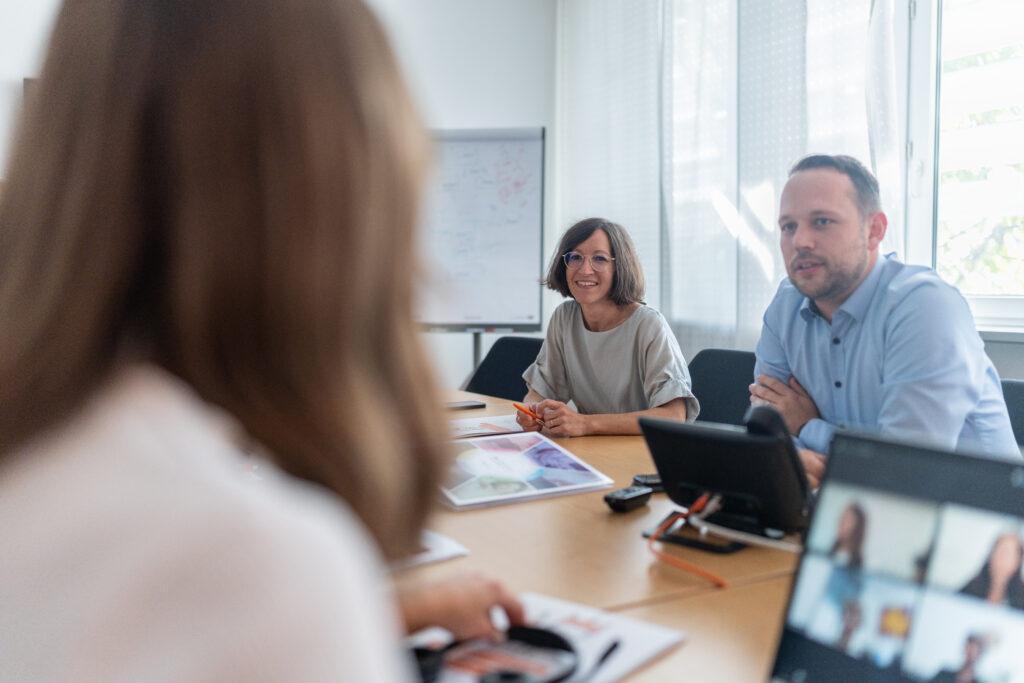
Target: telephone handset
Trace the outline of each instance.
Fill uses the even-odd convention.
[[[780,413],[770,406],[762,405],[751,405],[744,417],[748,434],[775,437],[786,443],[786,451],[805,499],[810,506],[810,486],[803,465],[784,420]]]

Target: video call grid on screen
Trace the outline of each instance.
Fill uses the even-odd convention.
[[[978,459],[847,435],[837,437],[806,542],[806,549],[790,602],[775,669],[777,679],[805,682],[820,680],[953,680],[970,658],[979,681],[1024,681],[1024,577],[1020,563],[1024,533],[1024,468],[1018,463]]]

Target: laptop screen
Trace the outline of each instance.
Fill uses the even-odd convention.
[[[841,433],[834,441],[792,593],[773,672],[773,680],[801,683],[848,680],[977,681],[1024,681],[1024,462],[1006,462],[941,452]]]

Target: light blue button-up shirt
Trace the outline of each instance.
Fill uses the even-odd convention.
[[[794,376],[814,400],[822,418],[809,421],[798,434],[798,446],[825,453],[837,428],[846,428],[917,440],[935,447],[1020,458],[996,371],[985,350],[966,302],[957,289],[946,283],[930,268],[902,264],[891,254],[878,258],[870,274],[833,315],[831,325],[786,278],[764,314],[762,335],[757,345],[755,375],[766,374],[785,382]]]

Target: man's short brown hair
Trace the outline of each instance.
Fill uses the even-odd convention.
[[[836,155],[814,154],[805,157],[798,161],[790,170],[790,176],[802,171],[823,168],[827,168],[840,172],[849,178],[855,190],[854,200],[863,221],[881,209],[879,183],[873,174],[859,161],[853,157],[845,155]]]

